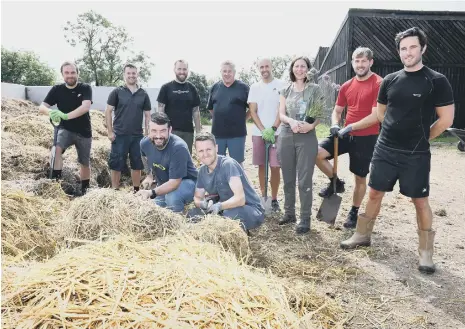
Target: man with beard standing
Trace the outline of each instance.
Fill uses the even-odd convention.
[[[68,147],[75,145],[80,165],[81,193],[85,194],[89,186],[90,178],[90,157],[92,138],[91,122],[89,112],[92,101],[92,89],[88,84],[84,83],[78,82],[79,72],[77,65],[75,63],[66,61],[62,64],[60,69],[65,83],[53,86],[42,103],[39,108],[39,113],[49,115],[52,121],[60,121],[56,147],[55,149],[56,155],[53,171],[53,178],[60,179],[62,175],[63,160],[62,155]],[[51,110],[50,107],[56,104],[59,110]]]
[[[213,114],[212,129],[212,134],[215,136],[219,155],[226,155],[226,150],[228,150],[229,156],[236,160],[238,163],[242,164],[244,160],[245,150],[245,141],[247,133],[246,122],[249,114],[247,111],[248,104],[247,103],[249,88],[245,83],[235,79],[235,75],[236,71],[234,63],[230,61],[226,61],[221,64],[221,70],[222,80],[214,84],[210,90],[207,108]]]
[[[248,96],[249,107],[251,116],[255,124],[252,134],[253,152],[253,165],[259,166],[259,179],[262,196],[264,196],[265,190],[265,185],[269,183],[265,181],[265,147],[266,143],[270,143],[269,152],[269,165],[271,168],[271,183],[272,201],[271,205],[274,212],[279,212],[280,208],[277,200],[277,196],[280,180],[280,165],[278,161],[275,143],[276,137],[280,133],[279,102],[279,93],[284,87],[284,82],[273,77],[272,72],[272,64],[269,59],[263,58],[256,63],[262,77],[262,81],[257,82],[252,85]]]
[[[427,36],[420,28],[414,27],[397,34],[395,38],[396,47],[404,68],[385,77],[380,88],[377,112],[379,120],[384,125],[374,151],[372,162],[372,171],[369,182],[370,190],[365,212],[359,215],[354,235],[347,240],[341,242],[341,248],[350,249],[371,244],[371,236],[376,218],[380,211],[382,200],[385,192],[392,191],[398,179],[401,194],[411,198],[415,207],[419,241],[419,263],[418,270],[423,273],[435,273],[435,265],[432,259],[435,233],[432,227],[432,212],[428,198],[430,190],[429,182],[431,165],[430,140],[434,139],[452,125],[454,117],[454,102],[452,88],[445,76],[423,65],[422,57],[427,47]],[[433,122],[435,114],[438,119]]]
[[[200,110],[199,111],[200,98],[196,87],[190,82],[186,80],[189,74],[188,63],[183,60],[177,60],[174,65],[175,80],[162,85],[157,98],[159,112],[163,112],[167,114],[172,124],[172,133],[182,138],[186,143],[191,154],[194,134],[193,120],[194,118],[196,134],[201,131]]]
[[[108,98],[105,114],[108,133],[108,137],[111,142],[111,151],[109,161],[109,166],[111,173],[112,188],[117,189],[119,188],[121,172],[126,164],[126,160],[128,153],[130,158],[131,174],[134,192],[139,190],[141,175],[141,171],[144,167],[142,162],[140,150],[140,142],[143,137],[143,128],[142,130],[143,117],[145,117],[145,133],[147,136],[150,117],[151,103],[148,95],[146,91],[137,85],[138,72],[137,67],[132,64],[126,64],[123,69],[125,85],[115,88],[110,94]],[[111,116],[114,109],[114,121]]]
[[[193,201],[194,192],[197,178],[197,170],[194,166],[186,143],[178,136],[172,134],[172,128],[168,116],[164,113],[157,112],[152,114],[149,129],[149,136],[142,139],[140,143],[141,153],[146,159],[147,166],[146,170],[147,176],[142,184],[150,186],[153,181],[155,176],[157,186],[151,190],[141,190],[136,194],[146,198],[154,199],[157,205],[171,209],[174,212],[182,212],[185,205]]]
[[[349,153],[350,163],[349,168],[355,178],[355,185],[353,195],[353,204],[344,227],[349,228],[354,228],[357,222],[358,210],[363,200],[366,190],[366,177],[369,172],[369,167],[379,132],[379,123],[377,117],[377,98],[382,78],[370,70],[373,64],[373,53],[369,48],[359,47],[352,54],[352,65],[356,76],[343,84],[339,92],[335,107],[332,114],[332,126],[329,131],[331,135],[320,143],[316,163],[320,170],[329,177],[329,185],[318,194],[326,199],[334,193],[333,179],[337,179],[336,186],[337,194],[344,191],[344,182],[337,178],[333,177],[333,168],[328,160],[333,158],[334,148],[334,137],[340,138],[338,148],[339,155]],[[345,123],[345,127],[341,129],[338,124],[341,120],[342,111],[347,107],[347,111]]]

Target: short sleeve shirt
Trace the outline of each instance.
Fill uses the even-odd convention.
[[[306,116],[316,119],[323,119],[324,100],[324,96],[319,85],[312,83],[307,83],[303,91],[298,92],[294,90],[292,82],[291,84],[281,90],[281,94],[286,98],[286,116],[299,121],[304,121]],[[282,123],[285,127],[290,125]]]
[[[196,180],[198,172],[194,165],[186,143],[179,137],[173,134],[172,133],[166,147],[162,150],[158,150],[149,137],[143,138],[140,143],[141,151],[141,155],[147,158],[147,163],[148,167],[156,178],[157,182],[157,185],[161,185],[172,179],[189,179]]]
[[[143,133],[142,125],[143,121],[143,111],[151,111],[151,102],[147,93],[144,89],[140,88],[133,93],[130,89],[125,86],[121,86],[114,89],[110,94],[108,98],[107,104],[114,107],[114,114],[113,129],[116,135],[138,135]]]
[[[196,188],[199,189],[203,189],[209,194],[218,194],[221,202],[223,202],[229,199],[234,195],[229,185],[229,182],[232,177],[240,177],[245,195],[246,204],[262,211],[264,210],[257,192],[252,187],[240,164],[232,158],[218,155],[218,160],[216,168],[211,173],[206,165],[202,165],[199,172]]]
[[[57,105],[57,108],[64,113],[69,113],[75,110],[81,106],[83,101],[88,100],[92,101],[92,90],[91,86],[85,83],[79,83],[73,88],[69,88],[63,83],[52,87],[43,101],[51,106]],[[87,138],[92,137],[91,122],[89,111],[82,116],[68,120],[61,120],[59,127],[79,134]]]

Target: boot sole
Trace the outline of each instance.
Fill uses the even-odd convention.
[[[297,228],[296,230],[296,234],[301,235],[306,234],[310,232],[310,228]]]
[[[343,249],[347,250],[352,249],[356,249],[358,247],[367,247],[371,246],[371,242],[366,242],[368,243],[361,243],[354,245],[350,245],[342,244],[341,242],[340,247]]]
[[[418,269],[421,273],[426,274],[431,274],[435,273],[436,269],[434,267],[420,266],[419,265]]]

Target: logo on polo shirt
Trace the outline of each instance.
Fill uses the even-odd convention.
[[[153,163],[153,167],[155,167],[161,170],[165,171],[166,169],[163,165],[159,164]]]
[[[414,97],[421,97],[421,94],[413,94]]]

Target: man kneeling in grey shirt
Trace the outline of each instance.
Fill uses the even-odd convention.
[[[188,218],[196,218],[204,216],[206,214],[213,214],[222,215],[240,221],[243,227],[246,231],[260,226],[264,220],[264,209],[257,194],[250,184],[241,165],[232,158],[217,154],[217,146],[215,138],[211,133],[201,133],[195,137],[195,148],[199,159],[203,164],[199,170],[194,197],[194,201],[196,208],[190,210],[187,215]],[[211,202],[205,195],[206,193],[210,196],[214,195],[218,196],[219,201],[215,203]]]

